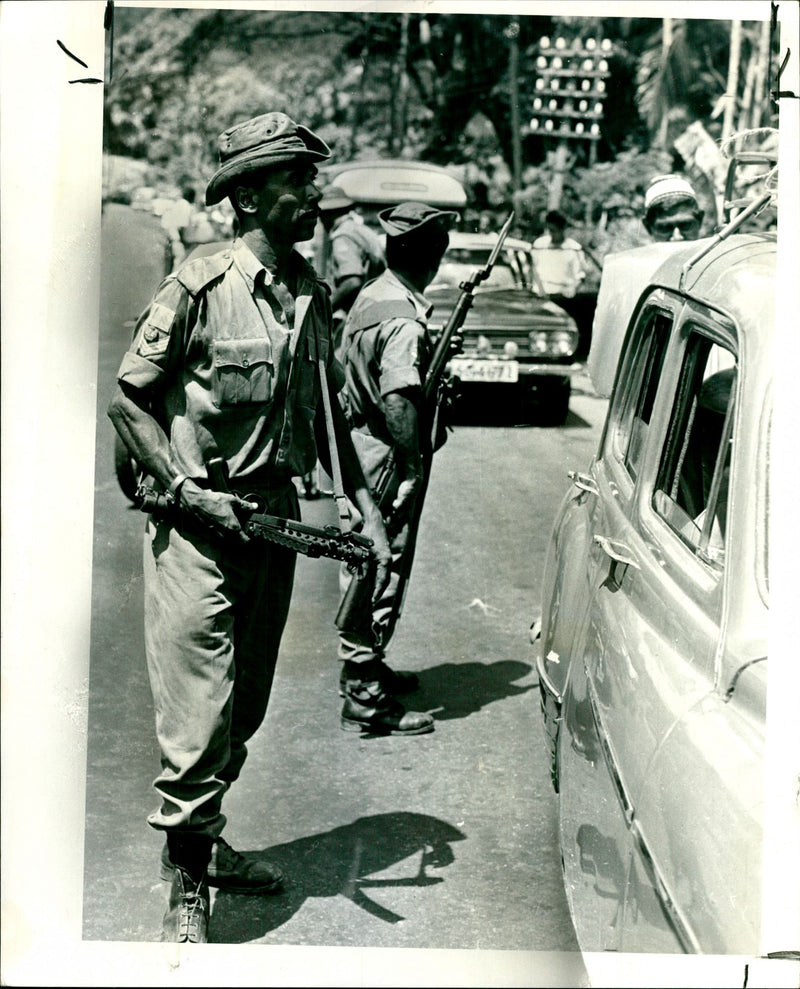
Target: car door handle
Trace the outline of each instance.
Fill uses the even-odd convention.
[[[600,547],[607,556],[617,563],[633,567],[638,570],[640,566],[633,556],[629,548],[622,543],[600,534],[593,535],[593,542]]]
[[[568,471],[568,476],[576,487],[583,491],[596,495],[598,494],[598,488],[594,478],[589,475],[574,471]]]

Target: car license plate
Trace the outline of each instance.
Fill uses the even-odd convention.
[[[511,360],[486,360],[466,358],[453,358],[449,365],[452,373],[464,382],[490,382],[517,383],[519,376],[519,362]]]

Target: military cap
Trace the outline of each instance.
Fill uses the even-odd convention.
[[[324,190],[323,197],[319,204],[319,209],[325,211],[332,211],[346,209],[354,205],[354,200],[347,195],[342,189],[335,185],[331,185]]]
[[[448,229],[451,222],[458,218],[458,213],[451,211],[443,211],[419,202],[406,202],[382,211],[378,215],[379,222],[389,237],[400,237],[417,231],[428,224],[434,223],[444,230]]]
[[[209,183],[206,192],[206,204],[210,206],[220,202],[229,192],[233,181],[243,175],[269,167],[286,164],[302,158],[312,161],[330,158],[330,148],[318,137],[305,127],[297,124],[285,114],[280,112],[270,112],[235,125],[221,134],[218,141],[219,167]]]

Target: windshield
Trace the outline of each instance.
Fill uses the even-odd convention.
[[[450,261],[446,255],[434,280],[428,288],[432,289],[450,287],[457,287],[477,270],[485,264],[487,259],[485,255],[471,263]],[[481,288],[505,289],[517,287],[517,282],[510,267],[496,263],[488,279],[480,283]]]

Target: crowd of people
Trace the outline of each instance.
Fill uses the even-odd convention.
[[[385,656],[399,612],[398,590],[401,562],[407,567],[409,522],[423,492],[423,453],[430,440],[422,394],[433,346],[425,291],[438,269],[458,215],[410,200],[385,209],[379,216],[383,239],[360,218],[351,199],[333,185],[322,195],[316,172],[331,152],[319,137],[281,112],[269,112],[235,125],[219,136],[219,166],[209,180],[201,208],[192,189],[162,206],[140,197],[159,218],[171,241],[175,263],[139,320],[130,348],[122,360],[109,415],[155,496],[144,532],[145,650],[154,701],[162,769],[154,784],[159,802],[147,822],[165,836],[159,872],[170,884],[162,931],[165,941],[206,942],[210,886],[242,893],[274,893],[284,880],[276,866],[243,857],[224,840],[223,796],[239,777],[251,738],[265,717],[294,582],[295,552],[281,545],[253,541],[245,521],[256,507],[288,520],[300,519],[296,478],[311,478],[319,460],[332,477],[340,520],[370,538],[376,567],[373,596],[362,607],[361,633],[343,629],[339,639],[341,727],[350,732],[414,736],[434,731],[432,715],[408,708],[401,699],[417,687],[414,674],[390,667]],[[581,244],[566,234],[567,219],[551,210],[545,234],[532,243],[544,291],[567,300],[577,293],[586,271]],[[656,241],[697,235],[699,210],[684,179],[661,176],[648,191],[644,224]],[[372,495],[376,479],[390,458],[397,468],[391,508],[380,511]],[[325,234],[324,271],[317,271],[297,248],[314,238],[320,224]],[[229,237],[223,249],[179,263],[195,246]],[[235,217],[234,230],[222,230],[219,206],[226,199]],[[343,571],[342,594],[351,577]]]

